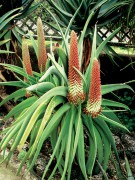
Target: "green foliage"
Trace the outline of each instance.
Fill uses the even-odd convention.
[[[121,10],[121,14],[122,14],[118,20],[116,21],[114,21],[114,23],[113,27],[115,28],[120,26],[120,24],[123,28],[128,30],[130,35],[130,44],[133,44],[134,46],[135,42],[135,37],[133,33],[135,25],[135,1],[129,1],[129,2],[126,7],[127,8],[122,7]],[[108,25],[112,25],[111,23]]]
[[[126,0],[122,1],[123,0],[109,0],[111,1],[103,0],[98,1],[96,0],[80,0],[76,2],[77,1],[73,0],[70,2],[69,0],[65,1],[61,0],[57,1],[51,0],[47,0],[48,3],[53,10],[57,16],[57,19],[60,25],[64,27],[67,27],[69,22],[81,4],[82,4],[77,14],[76,15],[75,19],[71,26],[71,29],[76,31],[76,32],[80,33],[84,26],[89,16],[94,12],[93,16],[92,16],[91,20],[88,25],[86,33],[91,32],[95,24],[96,24],[99,26],[105,25],[114,20],[114,19],[118,19],[118,18],[121,14],[120,9],[123,7],[127,6],[128,2],[130,4],[131,2]]]
[[[24,150],[23,150],[18,154],[18,158],[20,161],[23,160],[24,156],[26,155],[26,151]]]
[[[0,85],[10,85],[20,87],[20,89],[11,94],[0,103],[0,106],[11,99],[16,100],[22,97],[27,97],[10,111],[5,117],[5,121],[9,118],[13,116],[15,119],[11,126],[1,132],[4,136],[0,144],[0,150],[6,150],[8,143],[11,139],[13,139],[8,156],[4,155],[4,161],[8,162],[15,150],[23,153],[21,163],[17,175],[26,161],[29,165],[29,170],[33,170],[32,169],[46,140],[50,140],[53,151],[48,163],[45,168],[42,178],[46,177],[46,175],[54,158],[57,160],[53,170],[47,179],[52,179],[52,178],[58,168],[62,180],[66,179],[70,179],[73,162],[76,160],[81,170],[85,180],[88,180],[88,176],[92,176],[94,171],[98,171],[96,159],[102,167],[102,172],[106,172],[111,152],[113,149],[119,167],[120,165],[119,158],[114,139],[108,124],[111,124],[120,128],[128,131],[128,129],[120,123],[114,111],[120,108],[128,109],[128,107],[121,103],[105,99],[104,95],[112,92],[116,90],[126,88],[132,91],[132,88],[125,84],[116,84],[102,85],[101,88],[103,97],[101,102],[102,110],[100,114],[94,117],[84,113],[84,108],[88,100],[89,88],[91,85],[91,77],[93,65],[93,59],[98,57],[99,54],[102,50],[107,42],[107,41],[96,48],[96,38],[97,40],[96,26],[94,33],[91,58],[89,66],[87,68],[85,73],[81,73],[77,68],[75,72],[83,79],[83,87],[86,97],[82,103],[76,104],[70,103],[68,98],[69,86],[69,77],[68,77],[70,54],[68,40],[68,36],[71,23],[70,21],[66,34],[63,34],[62,30],[59,26],[59,30],[63,38],[62,46],[59,47],[57,60],[50,45],[50,54],[49,52],[46,67],[46,71],[41,73],[33,71],[33,77],[26,73],[25,69],[13,65],[1,64],[3,66],[7,69],[13,71],[18,79],[18,82],[0,82]],[[81,63],[83,48],[82,50],[83,40],[88,24],[86,23],[80,39],[78,40],[79,58]],[[21,151],[27,140],[28,144],[28,150],[25,154]],[[88,145],[87,143],[88,148],[86,150],[85,141],[85,134],[87,135]],[[35,45],[33,38],[31,42]],[[110,106],[116,109],[111,110]],[[74,20],[75,16],[70,20]],[[38,48],[36,45],[35,50]],[[59,25],[57,19],[56,22]]]
[[[108,23],[114,23],[115,24],[114,20],[118,21],[122,15],[122,13],[121,9],[125,9],[128,7],[126,6],[131,6],[133,2],[132,0],[102,0],[77,0],[79,1],[73,0],[72,1],[68,0],[65,1],[61,0],[57,1],[53,0],[47,0],[47,1],[50,6],[50,8],[44,6],[46,13],[49,13],[49,8],[54,15],[55,15],[57,20],[63,29],[64,33],[65,32],[68,26],[69,20],[70,22],[72,18],[75,14],[74,20],[70,26],[70,30],[74,30],[80,36],[86,24],[87,21],[88,23],[86,31],[85,29],[84,42],[84,51],[87,51],[84,53],[84,57],[82,60],[85,66],[89,61],[89,57],[91,52],[92,41],[94,32],[94,27],[95,25],[100,28],[103,26],[108,25]],[[107,44],[103,50],[108,56],[113,63],[117,64],[112,57],[112,54],[118,57],[118,56],[114,50],[110,47],[108,43]],[[50,22],[46,21],[47,24],[53,28],[58,30],[59,29],[56,23],[52,20],[50,20]],[[101,44],[102,40],[100,34],[97,34],[97,45]],[[118,27],[116,28],[121,27],[121,23]],[[85,70],[84,66],[83,68]]]
[[[0,8],[0,33],[1,31],[0,38],[0,53],[9,53],[10,49],[11,50],[16,52],[16,43],[20,44],[21,46],[22,39],[21,41],[21,36],[24,35],[22,31],[16,26],[16,21],[26,17],[27,16],[31,13],[38,7],[39,3],[37,3],[33,5],[32,4],[34,0],[23,0],[19,1],[13,0],[8,1],[6,0],[0,2],[2,6]],[[2,46],[1,42],[4,42]],[[6,50],[8,51],[5,51]]]
[[[135,179],[132,173],[129,162],[126,156],[125,158],[125,165],[126,167],[128,180],[135,180]]]
[[[130,131],[134,131],[135,129],[135,110],[133,105],[135,100],[134,96],[129,92],[127,91],[125,91],[123,95],[124,96],[120,96],[120,99],[122,103],[127,104],[130,108],[130,112],[118,112],[118,116],[119,118],[123,123]]]

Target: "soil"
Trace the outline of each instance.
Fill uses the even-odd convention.
[[[15,172],[12,167],[6,167],[6,165],[4,162],[1,166],[0,164],[0,180],[21,180],[21,177],[17,177],[15,174]],[[2,160],[1,158],[0,160]]]
[[[15,161],[14,157],[13,159],[12,157],[8,165],[4,162],[1,164],[0,165],[0,180],[37,180],[36,176],[35,178],[31,173],[27,173],[25,170],[21,175],[17,176],[16,177],[16,173],[20,163]],[[0,154],[0,162],[2,161],[2,157]]]

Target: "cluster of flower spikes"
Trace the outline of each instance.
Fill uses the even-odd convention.
[[[46,49],[45,45],[45,41],[43,27],[42,21],[40,17],[37,20],[37,28],[38,44],[38,67],[40,71],[40,72],[44,72],[46,67],[47,57]],[[31,64],[29,51],[27,42],[23,36],[22,43],[22,58],[25,71],[28,75],[33,76],[32,68]],[[30,94],[28,91],[26,94],[27,99],[30,95]],[[27,82],[27,80],[25,77],[24,80],[25,81]]]
[[[85,94],[83,90],[83,84],[82,79],[76,70],[80,71],[79,59],[78,48],[77,36],[75,32],[73,30],[71,33],[70,47],[69,64],[68,78],[69,82],[68,92],[67,97],[69,102],[76,105],[85,101]],[[88,99],[86,103],[86,107],[84,109],[84,113],[88,114],[86,115],[90,115],[93,117],[97,117],[98,115],[101,111],[101,100],[102,98],[101,93],[101,89],[100,70],[100,66],[98,61],[96,57],[95,59],[94,57],[92,67],[92,71],[90,75],[91,76],[90,79],[91,79],[88,97]]]
[[[41,72],[44,72],[45,70],[47,58],[47,56],[45,44],[45,40],[44,36],[43,25],[40,17],[39,19],[38,17],[37,22],[37,29],[38,45],[38,67]],[[22,40],[22,58],[24,66],[26,73],[32,76],[33,76],[31,62],[30,63],[30,58],[28,46],[27,42],[24,37]]]

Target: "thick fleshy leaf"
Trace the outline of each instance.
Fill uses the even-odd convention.
[[[11,21],[16,17],[21,14],[19,13],[14,15],[13,15],[2,22],[0,27],[0,31]]]
[[[79,142],[77,148],[77,156],[76,154],[78,162],[81,170],[86,180],[88,179],[87,176],[86,169],[85,154],[84,139],[84,133],[82,121],[82,117],[80,123],[80,127]]]
[[[9,18],[9,16],[20,9],[21,8],[18,8],[14,9],[4,14],[0,19],[0,24],[7,18]]]
[[[39,92],[37,91],[41,92],[45,92],[44,93],[55,87],[53,83],[49,82],[40,82],[42,83],[38,83],[30,86],[26,88],[27,91],[34,92]]]
[[[10,81],[12,82],[8,81],[10,82],[0,82],[0,85],[3,86],[12,86],[21,87],[25,87],[23,88],[27,87],[27,84],[25,83],[22,82],[24,81]]]
[[[9,39],[4,40],[0,41],[0,46],[8,42],[9,41],[11,40]]]
[[[54,113],[56,107],[62,103],[64,103],[64,98],[61,96],[57,96],[53,97],[45,110],[45,113],[44,113],[42,121],[40,126],[35,140],[33,144],[32,151],[31,149],[30,157],[32,156],[36,149],[38,143],[40,139],[41,134],[42,136],[42,132],[43,132],[46,125],[50,119],[53,114],[53,111]],[[29,126],[31,126],[30,124]],[[33,120],[32,121],[33,123]],[[28,129],[29,131],[29,128]]]
[[[8,101],[13,99],[17,97],[17,98],[24,97],[26,95],[26,91],[23,87],[22,89],[20,89],[14,92],[5,98],[0,104],[0,106],[1,106]]]
[[[90,176],[92,176],[92,174],[96,158],[97,152],[97,146],[96,137],[93,124],[92,119],[89,115],[89,118],[88,116],[84,116],[84,118],[85,124],[89,132],[89,142],[90,146],[89,144],[88,154],[88,158],[86,164],[87,171]]]
[[[56,156],[57,151],[58,153],[58,148],[60,148],[61,144],[60,144],[61,142],[64,146],[62,146],[61,152],[65,152],[64,151],[64,149],[67,147],[64,147],[66,144],[67,136],[66,136],[68,133],[68,128],[66,128],[70,126],[69,125],[70,121],[67,121],[67,117],[70,118],[69,116],[70,115],[66,116],[66,120],[62,123],[64,123],[60,132],[54,148],[53,151],[53,152],[49,161],[46,167],[45,166],[45,170],[43,174],[42,178],[44,178],[48,170],[48,169],[52,162],[54,158],[54,156]],[[62,155],[61,153],[60,153],[58,157],[58,158],[63,156]],[[62,142],[64,138],[65,142],[64,145]],[[50,176],[49,179],[51,178]],[[59,162],[58,160],[57,162]]]
[[[42,134],[40,138],[40,140],[38,144],[37,149],[34,155],[34,157],[29,168],[30,170],[34,165],[36,160],[39,154],[44,141],[46,140],[53,130],[54,129],[56,128],[61,120],[61,118],[64,114],[66,112],[70,109],[70,107],[69,103],[64,104],[60,109],[57,110],[59,111],[56,111],[55,116],[53,116],[47,125]]]
[[[101,53],[105,46],[109,41],[110,40],[114,37],[114,35],[118,33],[120,30],[120,28],[117,28],[113,33],[112,32],[110,36],[105,39],[107,40],[102,41],[102,42],[97,49],[96,53],[97,57],[98,57],[100,53]]]
[[[38,119],[41,114],[45,109],[48,102],[48,101],[49,100],[45,101],[39,105],[35,111],[30,119],[28,124],[23,134],[18,146],[18,150],[21,151],[23,146],[27,139],[32,129],[35,124],[35,123]]]
[[[123,84],[109,84],[107,85],[102,85],[101,87],[102,91],[102,95],[112,92],[117,90],[124,89],[128,89],[134,92],[134,91],[129,85]]]
[[[102,99],[102,105],[105,106],[109,106],[116,107],[123,108],[127,110],[130,110],[128,106],[122,103],[114,101],[107,99]]]
[[[55,57],[52,57],[49,53],[48,56],[53,63],[56,68],[58,71],[62,76],[66,84],[67,84],[68,80],[67,81],[67,76],[63,68],[58,64],[54,58]]]
[[[103,120],[115,126],[119,126],[118,127],[123,129],[129,132],[129,130],[123,125],[111,119],[106,117],[107,116],[102,115],[98,115],[100,116],[98,117],[100,121],[101,119],[103,122]]]
[[[0,50],[0,54],[4,54],[15,53],[15,52],[3,50]]]
[[[19,113],[22,113],[20,112],[32,105],[38,98],[35,96],[31,96],[33,97],[29,97],[29,98],[24,100],[14,107],[4,118],[4,120],[6,120],[13,116],[15,116]]]

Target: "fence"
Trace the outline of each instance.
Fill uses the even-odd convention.
[[[112,43],[110,44],[126,45],[135,46],[135,28],[133,29],[132,30],[127,27],[123,27],[125,28],[121,28],[120,32],[113,37],[110,42]],[[39,16],[42,18],[43,23],[44,21],[44,19],[49,19],[49,17],[43,17],[44,13],[36,11],[36,12],[33,17],[32,15],[31,15],[26,18],[22,20],[17,22],[17,24],[20,28],[25,34],[30,30],[35,34],[36,34],[36,21],[38,16]],[[110,25],[109,26],[105,26],[100,28],[98,28],[98,32],[100,36],[103,40],[107,38],[113,31],[115,28]],[[47,25],[44,23],[44,29],[46,38],[47,38],[51,37],[55,39],[61,38],[59,32],[51,28]]]

